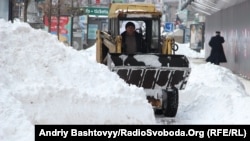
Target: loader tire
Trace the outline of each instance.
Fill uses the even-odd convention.
[[[167,117],[175,117],[177,113],[178,107],[179,97],[178,93],[178,89],[175,88],[171,90],[164,90],[163,96],[162,107],[162,111],[164,116]]]

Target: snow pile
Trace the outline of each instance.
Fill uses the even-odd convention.
[[[250,97],[246,92],[244,86],[240,81],[236,75],[232,73],[229,69],[209,63],[204,64],[193,64],[192,69],[188,83],[185,90],[180,91],[180,101],[179,112],[177,118],[184,120],[188,120],[190,125],[191,124],[241,124],[250,123],[250,114],[241,109],[244,107],[249,107],[249,103]]]
[[[28,140],[32,137],[33,124],[155,124],[155,119],[153,109],[146,99],[144,90],[135,86],[130,86],[123,81],[117,74],[110,72],[106,66],[96,63],[88,54],[83,51],[77,51],[70,47],[66,46],[62,43],[58,41],[57,37],[41,30],[35,30],[25,23],[19,22],[12,23],[0,20],[0,90],[0,123],[1,127],[0,132],[0,137],[9,136],[5,134],[12,134],[13,140],[18,140],[20,134],[14,135],[21,130],[23,135],[27,133],[27,136],[21,136]],[[31,128],[23,130],[22,126],[28,126]]]

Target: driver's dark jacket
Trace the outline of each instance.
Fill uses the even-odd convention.
[[[146,48],[144,44],[144,39],[143,41],[142,35],[135,31],[136,43],[137,48],[137,52],[140,52],[145,53],[146,52]],[[122,52],[126,52],[126,45],[125,41],[126,35],[126,31],[125,31],[121,34],[122,38]]]

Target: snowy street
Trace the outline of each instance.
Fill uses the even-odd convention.
[[[34,125],[39,124],[102,124],[106,125],[113,124],[137,124],[135,125],[162,124],[250,124],[250,114],[247,109],[250,105],[249,87],[245,88],[244,84],[240,78],[227,68],[208,63],[199,63],[204,57],[204,52],[198,53],[190,49],[188,44],[179,44],[179,50],[175,53],[187,55],[190,58],[198,58],[193,64],[192,59],[190,59],[191,73],[186,88],[183,90],[179,91],[179,107],[175,119],[169,119],[162,122],[160,117],[155,118],[152,107],[146,100],[144,90],[133,85],[128,85],[114,73],[109,70],[106,66],[99,64],[95,61],[95,46],[86,50],[78,51],[58,41],[57,37],[41,30],[36,30],[32,28],[26,23],[18,22],[10,23],[0,19],[0,36],[1,40],[0,45],[1,50],[0,55],[0,116],[0,137],[1,141],[34,141]]]

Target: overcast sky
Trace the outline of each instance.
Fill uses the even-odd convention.
[[[0,109],[0,141],[30,141],[34,140],[34,125],[37,124],[161,124],[159,120],[155,116],[151,106],[146,100],[144,90],[135,86],[127,84],[114,73],[109,71],[106,66],[96,63],[95,58],[95,47],[86,50],[78,51],[59,42],[56,37],[42,30],[35,30],[25,23],[15,22],[13,24],[0,19]],[[179,51],[175,54],[184,54],[190,59],[191,73],[186,89],[179,91],[180,96],[178,112],[173,124],[250,124],[250,112],[247,111],[250,106],[250,97],[243,84],[238,77],[226,68],[203,62],[204,54],[203,50],[199,53],[189,49],[188,44],[179,44]]]

